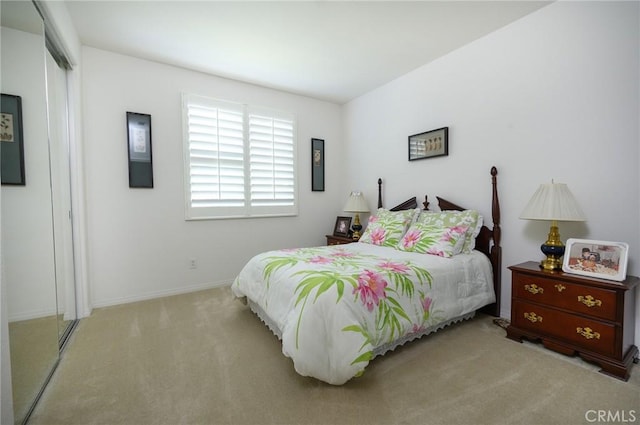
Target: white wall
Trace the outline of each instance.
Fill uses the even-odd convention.
[[[6,287],[6,281],[1,277],[3,268],[2,250],[0,246],[0,424],[13,423],[14,419],[12,386],[11,367],[9,344],[9,340]],[[0,225],[0,241],[2,238],[2,230]],[[0,209],[2,206],[2,199],[0,196]]]
[[[524,261],[542,259],[539,246],[546,238],[550,223],[519,220],[518,216],[538,186],[552,180],[567,183],[587,215],[587,223],[560,223],[562,239],[573,237],[628,242],[630,246],[629,274],[640,274],[639,173],[639,15],[637,2],[557,2],[410,73],[345,105],[344,126],[348,157],[359,156],[349,169],[348,180],[355,187],[380,176],[385,180],[386,205],[392,205],[411,196],[428,194],[435,208],[435,194],[470,208],[479,208],[486,218],[490,217],[490,166],[497,165],[502,217],[503,272],[501,316],[510,317],[510,274],[506,267]],[[449,125],[450,133],[450,156],[407,162],[407,135]],[[640,320],[636,320],[636,345],[640,338]]]
[[[83,105],[88,223],[88,250],[92,299],[93,306],[109,305],[230,283],[250,257],[264,250],[326,244],[325,234],[330,233],[350,190],[341,186],[347,162],[343,158],[341,116],[341,107],[337,105],[91,48],[85,47],[83,51]],[[297,115],[298,137],[299,214],[295,217],[196,221],[185,221],[183,184],[181,91],[290,111]],[[151,114],[154,189],[132,189],[128,188],[126,111]],[[326,192],[311,192],[310,143],[312,137],[325,138]],[[189,269],[190,258],[197,260],[197,270]],[[370,183],[373,191],[376,183],[373,179]]]
[[[13,423],[14,417],[13,407],[12,384],[10,364],[10,360],[9,339],[7,311],[5,281],[0,279],[0,369],[2,372],[0,378],[0,423]],[[2,267],[2,258],[0,255],[0,267]]]

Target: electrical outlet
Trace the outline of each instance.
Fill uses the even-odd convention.
[[[197,267],[197,261],[195,259],[191,259],[189,263],[189,268],[192,269],[196,269]]]

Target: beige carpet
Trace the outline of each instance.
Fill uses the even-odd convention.
[[[521,344],[505,338],[505,331],[486,316],[455,325],[373,361],[363,376],[338,387],[296,375],[291,361],[282,355],[280,342],[245,306],[232,299],[229,288],[218,289],[96,310],[90,317],[81,321],[48,388],[32,416],[30,424],[367,424],[572,424],[593,423],[587,411],[603,410],[640,416],[640,368],[635,364],[630,381],[626,383],[599,373],[587,363],[551,353],[528,343]]]

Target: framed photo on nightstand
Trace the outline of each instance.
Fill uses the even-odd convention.
[[[628,244],[621,242],[615,242],[579,239],[568,239],[566,245],[562,270],[567,273],[572,273],[585,276],[605,279],[617,281],[622,281],[626,279],[626,272],[628,257]]]
[[[338,216],[336,222],[333,233],[333,236],[349,237],[350,228],[351,224],[352,217],[348,217]]]

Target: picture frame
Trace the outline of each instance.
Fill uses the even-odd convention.
[[[153,172],[152,149],[151,116],[152,115],[132,112],[126,112],[127,129],[129,184],[129,188],[153,188]]]
[[[1,93],[0,102],[0,141],[1,145],[0,152],[0,165],[1,175],[0,180],[2,185],[13,185],[22,186],[26,185],[25,175],[24,152],[23,126],[22,115],[22,100],[20,96]]]
[[[428,131],[412,135],[408,137],[408,160],[411,161],[442,156],[448,156],[448,127],[444,127],[437,129]]]
[[[324,139],[311,138],[311,159],[312,181],[312,191],[325,191],[325,170],[324,147]]]
[[[622,281],[626,279],[626,272],[628,257],[628,251],[629,247],[627,243],[595,240],[577,239],[567,239],[562,269],[566,273],[576,274],[591,277],[617,281]]]
[[[351,225],[352,217],[342,216],[338,216],[334,227],[333,236],[349,237]]]

